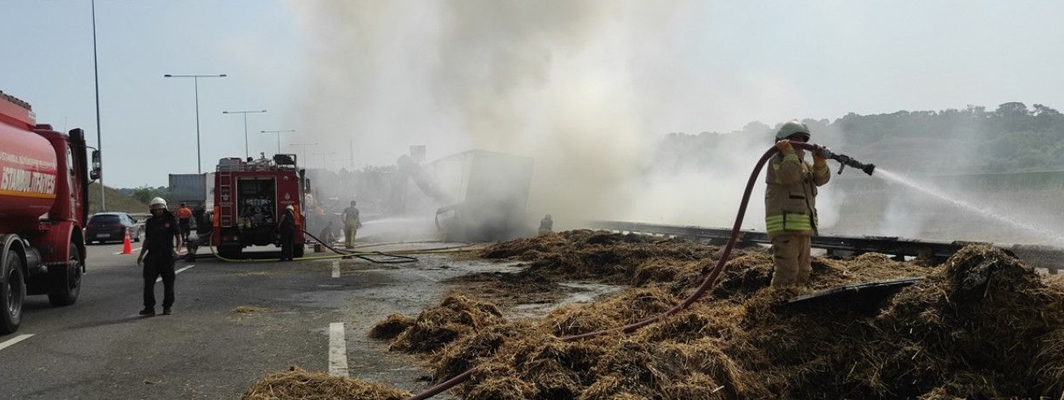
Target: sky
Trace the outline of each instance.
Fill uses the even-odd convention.
[[[772,125],[795,118],[838,118],[850,112],[869,114],[996,105],[1013,101],[1064,108],[1064,81],[1058,77],[1064,54],[1059,38],[1064,37],[1064,1],[756,1],[594,2],[257,0],[96,0],[100,120],[106,185],[116,187],[165,186],[168,173],[197,173],[195,85],[192,79],[166,79],[163,74],[227,74],[226,78],[199,79],[198,90],[202,169],[209,172],[221,157],[242,157],[245,153],[244,118],[222,111],[267,110],[247,117],[247,144],[252,154],[277,152],[277,137],[261,130],[297,130],[281,137],[281,151],[299,153],[309,167],[389,165],[411,145],[427,144],[430,159],[475,147],[512,151],[546,148],[561,152],[557,164],[589,155],[564,149],[573,146],[623,155],[620,160],[639,157],[651,138],[671,132],[733,131],[754,120]],[[0,0],[0,90],[31,103],[39,121],[63,130],[83,127],[93,147],[97,144],[90,0]],[[543,139],[534,129],[563,132]]]

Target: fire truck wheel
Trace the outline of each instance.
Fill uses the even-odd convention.
[[[65,268],[59,267],[49,269],[49,277],[52,288],[48,294],[49,300],[51,305],[56,307],[61,306],[66,306],[74,304],[79,296],[82,272],[82,260],[79,249],[74,243],[71,242],[69,263]]]
[[[304,256],[305,246],[304,244],[298,244],[293,247],[293,256],[296,258],[301,258]]]
[[[7,251],[0,266],[0,335],[14,332],[18,329],[21,319],[22,307],[26,291],[25,283],[22,276],[23,271],[21,258],[13,251]]]

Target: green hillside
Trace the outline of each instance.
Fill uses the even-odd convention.
[[[139,201],[131,196],[125,195],[109,187],[105,187],[106,197],[107,211],[119,211],[131,213],[147,213],[148,205]],[[100,190],[101,186],[97,183],[92,183],[89,187],[89,193],[90,214],[101,212],[100,202],[101,198]]]

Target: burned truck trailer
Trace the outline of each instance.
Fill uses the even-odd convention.
[[[255,246],[280,245],[278,223],[287,206],[293,205],[296,225],[294,255],[302,258],[305,245],[303,230],[305,226],[302,203],[305,195],[304,172],[297,168],[295,154],[278,154],[272,159],[263,158],[246,162],[239,158],[228,158],[220,160],[214,178],[211,244],[217,248],[220,256],[227,258],[239,258],[244,247]]]
[[[447,240],[476,241],[491,241],[512,239],[527,234],[526,210],[530,189],[534,163],[532,158],[482,150],[471,150],[442,158],[428,164],[424,169],[430,176],[436,187],[452,203],[438,209],[436,213],[436,225]]]

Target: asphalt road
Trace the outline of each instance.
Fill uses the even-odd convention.
[[[486,263],[456,262],[443,255],[421,257],[417,265],[389,266],[348,261],[337,264],[330,260],[286,262],[227,263],[214,259],[201,259],[194,263],[179,262],[176,283],[176,302],[171,316],[140,317],[142,284],[140,267],[135,265],[135,255],[119,255],[121,244],[89,245],[87,269],[78,303],[69,307],[51,308],[45,295],[28,297],[20,331],[0,337],[0,399],[237,399],[256,380],[294,365],[313,371],[332,371],[415,391],[427,385],[417,379],[427,374],[412,357],[384,352],[387,345],[364,337],[371,325],[391,313],[414,314],[436,302],[446,288],[437,281],[456,275],[500,267]],[[343,338],[331,340],[346,347],[330,362],[330,325],[343,322]],[[162,301],[162,283],[156,285],[157,301]],[[236,312],[241,307],[254,307],[251,313]]]

